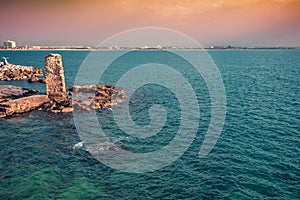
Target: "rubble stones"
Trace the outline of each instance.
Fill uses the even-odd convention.
[[[6,64],[8,65],[3,65],[0,69],[0,81],[22,80],[24,80],[29,79],[33,77],[38,77],[43,76],[43,74],[42,69],[31,67],[33,66],[23,66],[11,64]]]
[[[126,98],[124,90],[120,88],[113,86],[108,86],[97,84],[93,85],[83,86],[74,86],[72,90],[73,91],[72,106],[77,109],[86,110],[96,109],[100,109],[114,105]]]

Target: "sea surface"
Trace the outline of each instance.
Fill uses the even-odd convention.
[[[169,165],[153,172],[141,173],[133,173],[123,172],[109,167],[93,157],[84,147],[73,146],[81,141],[75,126],[72,113],[57,114],[40,111],[35,111],[15,117],[0,119],[0,199],[300,199],[300,50],[214,50],[208,52],[218,67],[223,79],[227,97],[226,118],[223,130],[213,150],[204,158],[199,158],[199,150],[209,126],[211,115],[211,100],[206,84],[200,76],[186,63],[155,51],[138,51],[139,58],[151,61],[157,59],[172,66],[190,82],[197,96],[201,115],[196,137],[181,157]],[[111,142],[119,144],[128,151],[142,153],[151,152],[164,147],[175,137],[180,121],[180,106],[174,94],[167,88],[153,84],[148,84],[136,90],[131,98],[110,109],[97,111],[97,116],[103,130],[109,137]],[[50,53],[58,53],[62,55],[67,87],[73,86],[78,69],[90,52],[86,51],[41,51],[0,51],[0,56],[9,57],[9,62],[16,64],[33,66],[43,68],[45,56]],[[165,125],[157,135],[147,138],[134,137],[121,130],[114,121],[112,110],[122,111],[122,106],[129,100],[132,121],[140,125],[150,124],[149,109],[154,104],[159,104],[165,107],[167,117]],[[112,64],[99,83],[112,85],[128,70],[140,63],[139,59],[135,59],[128,56]],[[30,84],[25,81],[0,82],[0,84],[10,84],[37,89],[41,94],[45,92],[45,84]],[[114,52],[97,51],[101,54],[113,54]],[[131,90],[123,85],[124,90]]]

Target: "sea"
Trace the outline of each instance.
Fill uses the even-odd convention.
[[[190,83],[199,106],[200,119],[193,139],[182,154],[168,164],[157,169],[148,171],[140,172],[121,170],[108,165],[97,158],[88,150],[78,132],[73,113],[54,113],[43,111],[34,111],[14,117],[0,119],[0,199],[207,199],[300,199],[300,50],[274,49],[252,49],[250,50],[209,50],[208,54],[218,68],[225,89],[226,99],[226,116],[222,130],[212,150],[204,157],[199,157],[199,153],[212,119],[212,102],[209,90],[203,78],[192,69],[189,63],[174,59],[168,55],[154,50],[137,51],[134,58],[129,55],[111,64],[107,70],[103,79],[99,80],[100,84],[114,85],[122,75],[140,63],[142,58],[147,63],[153,63],[156,59],[171,66]],[[111,142],[117,144],[126,151],[143,154],[156,151],[171,143],[177,135],[181,121],[181,106],[175,94],[167,87],[152,83],[139,87],[134,91],[126,85],[120,85],[126,91],[132,92],[131,97],[113,107],[95,112],[100,126]],[[66,84],[69,88],[73,86],[80,68],[91,52],[83,50],[42,50],[32,51],[13,50],[9,51],[1,50],[0,56],[9,57],[9,63],[44,68],[44,57],[50,53],[58,53],[62,55]],[[142,127],[151,123],[151,115],[149,111],[154,104],[158,104],[165,109],[166,119],[163,126],[156,135],[145,137],[129,134],[119,127],[113,115],[122,113],[128,102],[132,121]],[[26,81],[15,81],[13,82],[0,82],[1,85],[10,84],[39,90],[39,93],[45,93],[45,85],[40,83],[30,84]],[[95,51],[98,55],[105,54],[109,57],[117,51]],[[189,106],[189,101],[185,101],[185,105]],[[188,127],[182,131],[188,131]]]

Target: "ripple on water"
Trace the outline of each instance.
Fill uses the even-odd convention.
[[[0,119],[0,195],[2,199],[57,199],[203,199],[298,199],[300,195],[300,150],[299,146],[300,134],[300,109],[299,105],[300,81],[300,51],[215,51],[209,52],[220,69],[226,89],[227,99],[227,113],[223,131],[215,147],[207,157],[200,159],[198,153],[208,127],[210,118],[210,104],[209,95],[204,83],[197,87],[196,83],[200,81],[191,70],[184,71],[185,75],[193,80],[193,86],[198,93],[201,115],[197,136],[183,156],[170,165],[157,171],[143,174],[123,173],[105,166],[83,148],[71,148],[80,141],[71,114],[56,114],[45,112],[32,112],[14,118]],[[110,110],[104,110],[97,113],[101,126],[113,142],[121,142],[126,149],[138,152],[154,151],[169,143],[174,137],[180,123],[179,108],[174,96],[161,88],[149,87],[137,92],[131,108],[133,120],[142,125],[149,123],[148,111],[155,100],[168,108],[168,121],[161,133],[149,140],[133,137],[123,132],[114,122]],[[87,52],[75,51],[63,51],[63,55],[67,77],[67,84],[71,86],[83,58],[87,55]],[[17,63],[29,63],[36,58],[41,61],[41,67],[45,52],[27,52],[11,51],[6,56],[16,59]],[[118,70],[110,75],[118,77]],[[124,63],[131,64],[133,60],[128,60]],[[112,109],[123,110],[118,106]],[[16,85],[25,83],[19,81]]]

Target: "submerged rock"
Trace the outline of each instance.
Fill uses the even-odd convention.
[[[36,76],[34,76],[29,79],[28,80],[29,83],[35,83],[39,82],[39,78]]]
[[[37,92],[36,90],[33,90],[17,86],[7,85],[0,85],[0,102],[6,100],[19,98],[31,95]]]
[[[118,87],[112,86],[108,86],[97,84],[93,85],[83,86],[74,86],[72,90],[72,104],[76,109],[87,110],[96,109],[100,109],[114,105],[126,98],[124,90]]]

